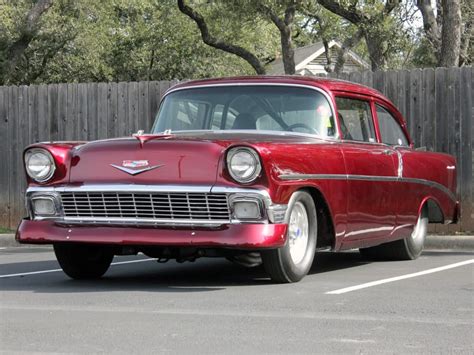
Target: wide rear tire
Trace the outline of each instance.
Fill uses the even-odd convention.
[[[412,233],[409,237],[380,245],[372,247],[359,249],[361,255],[368,259],[381,260],[413,260],[418,258],[421,254],[424,248],[424,244],[428,229],[428,209],[426,204],[422,209]]]
[[[54,249],[56,257],[61,267],[65,274],[74,279],[97,279],[104,275],[111,263],[114,256],[112,251],[102,246],[75,244],[55,244]]]
[[[288,208],[288,225],[287,240],[285,246],[278,249],[263,251],[261,254],[264,267],[267,272],[273,281],[280,283],[288,283],[300,281],[310,270],[315,255],[317,238],[317,216],[314,202],[310,194],[304,191],[297,191],[292,196]]]

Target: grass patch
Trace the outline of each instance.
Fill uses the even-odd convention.
[[[0,227],[0,234],[9,234],[14,233],[14,231],[3,227]]]

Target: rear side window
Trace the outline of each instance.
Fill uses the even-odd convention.
[[[380,106],[376,104],[376,108],[380,131],[382,142],[390,145],[409,146],[408,141],[401,127],[396,119],[387,110]]]
[[[336,97],[337,108],[343,139],[349,140],[371,142],[376,142],[375,132],[372,117],[370,106],[369,102],[361,100],[340,97]]]

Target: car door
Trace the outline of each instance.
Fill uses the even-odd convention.
[[[347,211],[347,224],[345,240],[349,241],[378,238],[390,235],[395,225],[396,217],[394,207],[394,198],[393,194],[397,176],[395,162],[397,157],[395,150],[388,146],[378,143],[372,111],[372,105],[369,99],[353,95],[355,96],[337,96],[336,101],[337,109],[343,142],[342,147],[348,182]]]
[[[410,146],[410,142],[405,131],[396,117],[400,115],[393,111],[381,102],[375,102],[376,120],[380,134],[380,141],[384,144],[393,148],[397,155],[397,170],[399,181],[395,186],[393,206],[396,210],[397,214],[396,223],[396,236],[400,235],[404,236],[409,235],[414,224],[417,218],[418,207],[420,204],[422,195],[420,189],[424,189],[425,187],[414,184],[405,183],[403,180],[407,172],[403,169],[413,172],[418,169],[425,170],[423,166],[423,161],[419,160],[416,152]]]

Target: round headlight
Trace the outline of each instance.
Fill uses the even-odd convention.
[[[44,182],[50,179],[54,173],[56,168],[53,157],[51,155],[48,151],[43,149],[38,148],[29,150],[25,154],[25,162],[26,170],[29,176],[33,179],[38,182]]]
[[[242,147],[238,147],[230,149],[227,155],[227,164],[229,172],[233,179],[240,183],[248,183],[253,181],[257,178],[261,171],[261,166],[259,157],[256,151],[250,148]]]

